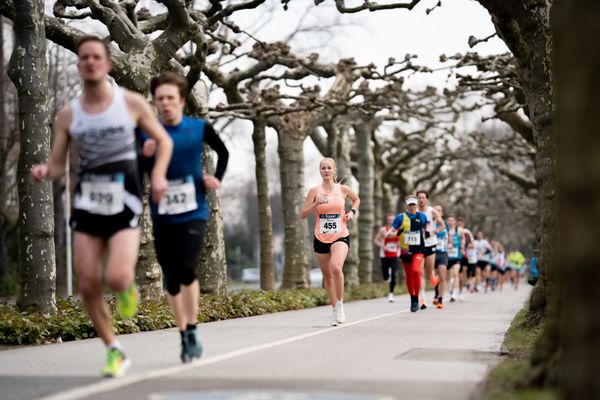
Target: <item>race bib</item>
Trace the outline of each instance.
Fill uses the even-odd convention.
[[[454,258],[454,259],[458,258],[459,253],[459,249],[455,247],[448,249],[448,257],[450,258]]]
[[[80,196],[76,196],[74,208],[84,210],[92,214],[103,215],[114,215],[124,211],[124,174],[120,173],[116,174],[99,174],[87,173],[82,176],[80,185],[81,191]]]
[[[405,240],[405,243],[410,246],[417,246],[421,244],[421,233],[418,231],[413,231],[409,232],[406,232],[404,236]]]
[[[324,234],[335,233],[341,232],[341,214],[319,214],[320,233]]]
[[[167,191],[159,203],[158,210],[158,214],[163,215],[176,215],[195,210],[198,208],[194,180],[192,176],[189,176],[184,179],[173,180],[169,181],[169,186]]]
[[[477,253],[476,249],[467,249],[467,254],[468,262],[469,264],[473,264],[477,263],[478,259],[477,257]]]
[[[384,247],[385,251],[390,253],[397,252],[399,247],[397,242],[387,242]]]

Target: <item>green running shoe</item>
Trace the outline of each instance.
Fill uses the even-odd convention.
[[[131,360],[126,357],[123,352],[115,348],[109,348],[107,354],[107,361],[106,365],[102,369],[100,374],[104,377],[120,377],[124,376],[131,364]]]
[[[130,318],[136,315],[137,310],[139,303],[139,295],[137,287],[134,282],[129,288],[122,292],[116,294],[116,298],[117,312],[124,318]]]

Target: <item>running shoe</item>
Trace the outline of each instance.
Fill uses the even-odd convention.
[[[334,307],[331,322],[331,326],[337,326],[338,324],[337,319],[337,315],[336,310]]]
[[[116,294],[116,298],[117,312],[124,318],[130,318],[136,315],[139,302],[139,293],[137,287],[134,282],[129,288],[122,292]]]
[[[460,301],[464,301],[464,294],[462,293],[460,293],[459,298]]]
[[[388,292],[388,296],[387,298],[390,303],[395,301],[394,294],[390,292],[389,294]]]
[[[437,310],[438,309],[442,309],[444,308],[444,304],[442,302],[438,302],[436,305]]]
[[[107,362],[105,366],[101,369],[101,375],[105,377],[120,377],[124,376],[131,364],[131,361],[125,356],[123,352],[115,348],[110,348],[107,352]]]
[[[421,301],[420,309],[423,310],[427,309],[427,306],[424,298],[422,298]]]
[[[186,344],[187,361],[189,362],[195,359],[200,359],[203,349],[197,333],[197,329],[191,329],[185,331],[184,336]]]
[[[432,303],[437,306],[437,305],[439,302],[438,298],[437,297],[433,299]]]
[[[417,312],[419,309],[419,304],[418,297],[414,296],[416,297],[411,297],[411,304],[410,311],[413,312]]]
[[[455,302],[456,300],[457,299],[453,296],[450,297],[450,302]]]
[[[188,356],[188,341],[187,337],[186,332],[183,332],[181,336],[181,347],[180,358],[182,362],[182,363],[186,363],[190,361],[191,361]]]
[[[343,303],[337,300],[336,305],[335,311],[336,315],[336,320],[338,324],[343,324],[341,323],[345,322],[346,318],[344,311]]]

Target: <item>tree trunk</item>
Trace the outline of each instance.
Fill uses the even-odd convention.
[[[558,242],[555,234],[556,222],[556,178],[555,141],[552,124],[553,111],[551,62],[552,56],[552,38],[550,28],[550,11],[552,3],[548,1],[486,0],[478,0],[490,13],[497,32],[507,45],[518,62],[518,75],[526,97],[528,114],[533,126],[536,154],[535,163],[540,219],[538,231],[540,240],[540,256],[539,263],[541,270],[539,279],[530,299],[528,319],[531,324],[539,324],[547,313],[547,305],[552,303],[553,285],[556,280],[556,272],[553,267]],[[532,360],[534,382],[543,385],[556,385],[558,377],[557,363],[558,349],[558,330],[550,328],[554,322],[550,321],[536,346]]]
[[[293,129],[278,129],[278,152],[280,160],[280,171],[282,204],[284,220],[284,243],[285,261],[281,288],[285,289],[298,288],[307,288],[309,284],[309,265],[307,256],[308,248],[307,238],[308,234],[307,223],[300,218],[300,211],[305,198],[304,187],[304,166],[303,145],[305,137]]]
[[[213,191],[207,193],[207,199],[210,211],[209,219],[206,228],[204,243],[199,258],[198,268],[197,268],[199,280],[200,292],[208,294],[224,294],[227,290],[227,267],[225,251],[224,230],[224,226],[220,203],[220,198],[217,192]],[[205,144],[203,155],[203,162],[204,174],[213,175],[215,170],[213,151]]]
[[[350,237],[351,243],[347,257],[343,267],[345,286],[349,288],[354,288],[359,286],[358,267],[358,224],[352,221],[348,226],[350,233]],[[345,184],[350,185],[352,179],[350,149],[351,145],[348,138],[349,134],[347,127],[343,127],[339,132],[339,139],[337,142],[337,170],[338,178]]]
[[[523,2],[515,0],[478,0],[490,13],[497,32],[517,59],[519,79],[525,93],[529,117],[533,125],[536,148],[536,180],[538,187],[538,202],[540,213],[540,222],[539,226],[541,275],[530,302],[529,319],[538,322],[542,319],[552,291],[551,289],[554,279],[550,261],[555,258],[556,239],[554,233],[555,222],[554,201],[556,188],[555,145],[552,129],[552,115],[553,111],[551,57],[552,40],[549,19],[551,3],[544,1],[533,1]]]
[[[56,294],[60,297],[67,297],[66,242],[65,210],[63,196],[65,187],[64,183],[66,178],[62,177],[54,181],[53,186],[54,220],[54,241],[56,264]]]
[[[145,300],[154,299],[159,299],[163,296],[162,273],[160,265],[157,261],[153,240],[153,228],[149,204],[148,204],[150,189],[150,183],[148,177],[144,175],[143,180],[143,213],[140,224],[141,230],[141,240],[138,260],[136,266],[136,282],[139,286],[140,293],[140,297]]]
[[[264,122],[254,121],[253,139],[255,159],[255,173],[257,189],[260,241],[260,286],[262,290],[275,291],[275,272],[273,256],[273,240],[272,215],[270,202],[266,155],[266,126]]]
[[[34,186],[30,177],[30,170],[33,165],[47,160],[50,148],[50,115],[48,107],[47,69],[46,56],[46,43],[43,18],[44,14],[44,2],[40,0],[22,0],[15,4],[15,22],[13,27],[15,38],[14,49],[10,60],[8,72],[18,91],[20,142],[20,152],[17,170],[17,178],[19,202],[20,289],[17,303],[20,308],[32,308],[45,312],[52,312],[56,309],[55,292],[55,261],[53,237],[54,233],[52,192],[51,183],[45,182]]]
[[[600,344],[597,337],[600,330],[600,314],[597,309],[595,292],[590,290],[590,283],[600,280],[598,265],[594,262],[600,237],[600,169],[599,165],[600,139],[597,128],[600,105],[598,94],[600,87],[600,54],[593,40],[600,37],[600,5],[597,0],[557,0],[552,11],[552,22],[554,45],[554,63],[556,99],[556,133],[558,144],[559,223],[556,233],[560,240],[556,269],[558,273],[557,290],[553,292],[550,319],[554,328],[560,331],[562,359],[559,365],[561,399],[587,399],[600,398],[600,382],[598,375]]]
[[[374,164],[375,168],[374,179],[374,210],[373,233],[373,237],[377,234],[378,230],[386,223],[386,217],[383,212],[384,193],[383,188],[383,182],[381,176],[381,160],[377,159]],[[383,275],[378,272],[380,268],[379,246],[372,245],[373,258],[372,277],[372,282],[383,282]],[[375,142],[374,150],[373,153],[375,157],[382,152]]]
[[[3,18],[4,17],[0,16],[0,153],[0,188],[0,221],[0,280],[2,280],[8,271],[8,258],[5,232],[8,230],[9,221],[4,212],[6,205],[6,201],[8,189],[8,185],[5,168],[6,162],[6,157],[8,154],[8,140],[10,128],[7,124],[5,108],[6,107],[5,98],[4,49]]]
[[[359,192],[359,196],[361,200],[360,209],[360,214],[358,219],[359,235],[359,278],[361,284],[372,282],[373,262],[373,245],[374,207],[374,158],[371,143],[371,136],[369,127],[366,123],[354,126],[357,148],[362,149],[359,153],[359,163],[360,167],[358,170]]]
[[[389,184],[383,183],[382,186],[382,206],[383,222],[387,222],[386,221],[387,216],[391,215],[395,215],[401,210],[397,210],[393,205],[393,192],[392,188]]]

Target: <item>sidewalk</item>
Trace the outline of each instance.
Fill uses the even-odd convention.
[[[200,362],[183,365],[179,362],[178,333],[174,329],[121,336],[120,340],[134,363],[127,378],[104,380],[97,376],[104,361],[104,349],[98,339],[0,351],[0,387],[1,399],[30,399],[54,395],[54,399],[231,399],[236,398],[259,399],[467,399],[475,393],[490,367],[499,361],[500,346],[512,319],[528,298],[529,287],[521,287],[519,291],[509,290],[467,296],[466,301],[448,304],[444,310],[430,309],[413,314],[408,311],[408,296],[399,296],[394,304],[382,299],[346,303],[347,323],[340,327],[329,327],[330,308],[325,307],[202,324],[200,330],[205,352]]]

